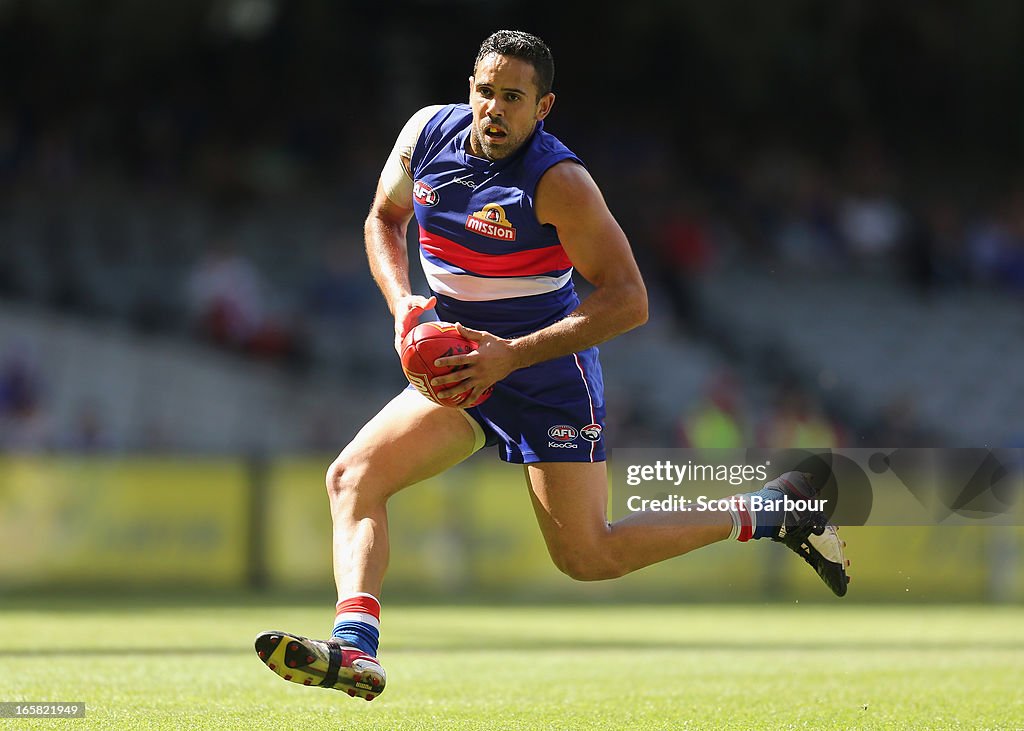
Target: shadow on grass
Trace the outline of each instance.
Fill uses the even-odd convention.
[[[788,642],[780,641],[747,642],[697,641],[622,641],[580,640],[561,642],[524,636],[520,642],[503,638],[499,641],[489,641],[485,638],[462,638],[457,642],[427,646],[389,645],[382,656],[402,654],[408,655],[453,653],[524,652],[528,649],[533,656],[539,653],[630,651],[701,652],[714,651],[832,653],[903,651],[1024,651],[1024,640],[974,642],[966,640],[947,639],[924,642],[909,640],[903,642],[883,641]],[[149,646],[133,647],[55,647],[12,649],[0,649],[0,658],[103,657],[158,657],[162,656],[211,657],[253,654],[253,647],[244,645],[221,645],[202,647]]]

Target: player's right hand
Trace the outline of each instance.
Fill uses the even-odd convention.
[[[422,313],[435,307],[436,303],[436,297],[427,298],[417,295],[405,295],[397,301],[394,308],[395,328],[395,350],[401,356],[401,345],[404,338],[418,323],[419,318]]]

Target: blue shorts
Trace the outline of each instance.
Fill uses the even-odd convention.
[[[579,353],[550,360],[514,372],[496,385],[493,394],[481,405],[464,411],[481,427],[486,446],[498,445],[500,459],[511,463],[526,464],[541,462],[599,462],[605,460],[604,420],[605,414],[603,378],[596,347]]]

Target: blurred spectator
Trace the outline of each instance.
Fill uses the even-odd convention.
[[[1006,205],[993,203],[984,212],[968,229],[965,238],[966,259],[970,276],[977,284],[988,284],[996,281],[1003,252],[1011,246],[1009,225]]]
[[[843,253],[837,225],[832,183],[827,176],[808,167],[798,173],[795,189],[785,205],[774,237],[775,248],[781,259],[801,269],[817,272],[836,269],[842,261]]]
[[[16,345],[0,364],[0,444],[3,448],[21,451],[36,451],[48,447],[50,442],[50,425],[44,407],[44,384],[38,369],[21,349]]]
[[[934,442],[929,443],[916,423],[917,412],[914,400],[908,396],[892,400],[883,412],[879,424],[875,427],[873,437],[873,444],[863,446],[894,447],[918,447],[935,446]]]
[[[36,410],[40,404],[42,387],[41,380],[34,368],[29,365],[27,356],[14,351],[0,365],[0,416],[6,417],[27,414]]]
[[[77,452],[83,452],[106,451],[112,449],[114,445],[110,434],[104,422],[99,405],[94,399],[85,399],[79,404],[69,425],[68,431],[61,440],[61,448]]]
[[[978,283],[1002,285],[1016,292],[1024,292],[1024,189],[1013,192],[991,208],[968,232],[966,239],[966,256],[970,272]]]
[[[838,225],[848,251],[854,259],[871,271],[883,270],[891,266],[906,233],[908,221],[906,212],[893,191],[892,173],[880,145],[869,137],[858,141],[847,150],[853,161],[848,186],[838,205]]]
[[[679,438],[682,446],[701,449],[706,448],[742,448],[750,445],[742,401],[741,384],[733,374],[726,370],[713,375],[706,385],[704,398],[692,411],[685,415],[680,426]]]
[[[770,448],[833,448],[843,446],[843,441],[838,427],[823,413],[810,395],[797,385],[790,384],[780,388],[774,408],[759,428],[758,442],[760,446]]]
[[[896,200],[879,192],[847,194],[841,203],[839,209],[839,226],[848,249],[855,259],[873,268],[882,267],[891,262],[891,256],[895,254],[905,230],[906,221],[905,214]]]
[[[613,387],[606,391],[606,402],[608,406],[606,431],[617,448],[637,448],[672,447],[674,435],[670,429],[659,428],[651,419],[650,409],[639,403],[633,395],[622,389]]]
[[[713,258],[713,250],[710,227],[704,203],[694,191],[684,191],[670,203],[656,219],[656,227],[653,233],[657,267],[654,278],[664,291],[672,307],[676,324],[681,327],[692,327],[696,315],[696,307],[693,294],[693,282],[711,266]]]
[[[1003,240],[1004,247],[999,260],[1000,278],[1002,283],[1015,293],[1024,294],[1024,189],[1019,189],[1014,191],[1010,198],[1007,216],[1008,220],[1009,236]]]
[[[960,210],[953,201],[942,199],[928,202],[920,219],[914,221],[908,228],[906,252],[906,267],[911,283],[921,292],[928,293],[962,286],[968,281],[967,266],[964,253],[965,240]]]
[[[189,275],[186,287],[189,306],[194,321],[204,337],[218,344],[247,351],[255,355],[274,357],[294,355],[296,346],[295,336],[276,318],[271,316],[268,305],[266,283],[251,260],[237,251],[235,243],[231,235],[217,238]]]
[[[204,335],[221,344],[239,346],[245,345],[257,334],[264,324],[266,306],[263,280],[249,258],[239,253],[232,238],[226,236],[216,239],[188,277],[187,290],[189,306]]]
[[[376,297],[376,291],[369,273],[361,244],[347,241],[327,244],[322,251],[321,260],[316,266],[307,283],[304,298],[307,313],[316,320],[326,321],[334,325],[342,325],[366,312],[371,307],[378,307],[380,303]]]

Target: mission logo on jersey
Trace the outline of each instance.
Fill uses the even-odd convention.
[[[509,241],[516,241],[516,230],[509,221],[502,206],[491,203],[484,206],[482,210],[475,212],[467,218],[465,228],[469,231],[500,240]]]

